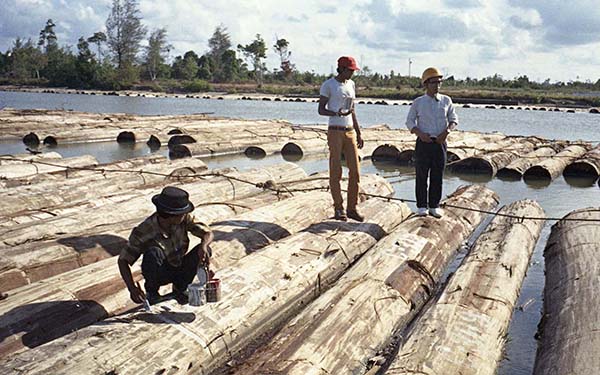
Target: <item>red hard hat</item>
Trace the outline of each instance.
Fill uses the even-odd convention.
[[[360,70],[356,61],[353,57],[349,56],[343,56],[338,59],[338,67],[343,68],[347,68],[354,71]]]

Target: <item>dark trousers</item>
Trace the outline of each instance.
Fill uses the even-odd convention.
[[[158,247],[152,247],[144,252],[141,268],[145,281],[145,289],[147,293],[158,293],[160,286],[172,283],[175,289],[181,291],[185,291],[195,276],[199,263],[199,259],[198,252],[196,247],[190,251],[183,257],[181,265],[177,267],[172,266],[167,260],[165,255],[162,249]]]
[[[416,192],[417,208],[437,208],[441,199],[442,191],[443,176],[446,163],[446,154],[447,148],[446,144],[430,143],[423,142],[419,139],[417,139],[415,148]],[[428,178],[430,183],[428,190]]]

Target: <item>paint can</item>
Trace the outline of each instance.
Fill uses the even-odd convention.
[[[188,285],[188,289],[189,305],[194,306],[200,306],[206,304],[207,300],[207,296],[204,284],[198,283],[193,283]]]
[[[209,280],[206,286],[206,301],[209,302],[217,302],[220,300],[221,296],[220,279],[218,279],[214,278],[214,279]]]

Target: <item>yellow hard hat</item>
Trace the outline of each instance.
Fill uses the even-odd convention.
[[[423,72],[422,77],[422,81],[423,85],[428,79],[435,77],[443,77],[443,75],[437,68],[433,67],[429,67]]]

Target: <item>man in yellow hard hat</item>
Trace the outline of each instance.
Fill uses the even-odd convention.
[[[350,56],[343,56],[338,59],[337,75],[324,82],[321,87],[318,111],[320,115],[329,117],[327,137],[330,154],[329,159],[329,182],[334,205],[334,219],[345,221],[349,218],[361,222],[365,219],[357,210],[360,175],[360,167],[358,153],[358,148],[364,147],[359,124],[356,115],[353,101],[355,97],[355,85],[351,78],[355,71],[359,70],[356,60]],[[341,156],[343,152],[348,169],[348,192],[347,211],[344,210],[340,184],[342,172]]]
[[[443,175],[446,163],[446,137],[458,124],[458,119],[452,102],[451,97],[438,93],[444,77],[437,68],[431,67],[425,70],[422,75],[422,83],[425,87],[426,93],[414,100],[407,117],[406,125],[411,132],[417,136],[415,151],[416,186],[415,186],[417,205],[417,216],[424,216],[428,213],[437,218],[441,218],[442,214],[439,204],[442,194]]]

